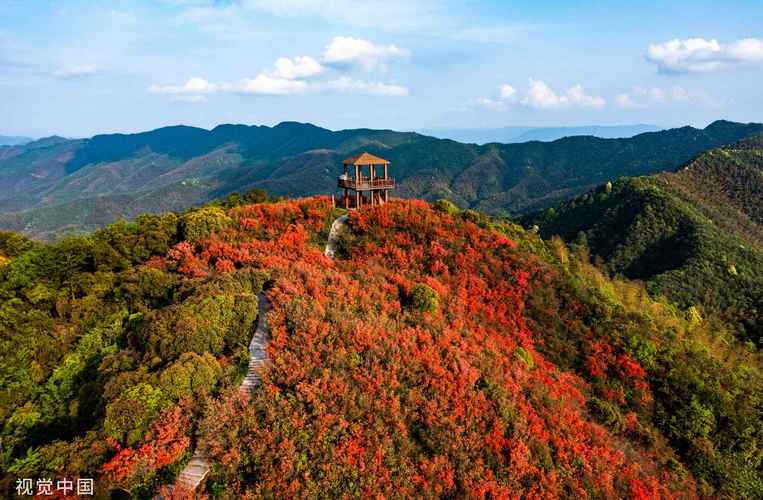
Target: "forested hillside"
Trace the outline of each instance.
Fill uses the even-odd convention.
[[[570,137],[547,143],[535,141],[518,144],[489,144],[482,146],[437,139],[413,133],[363,129],[332,131],[308,124],[285,122],[274,127],[234,125],[221,125],[210,131],[185,126],[168,127],[144,133],[101,135],[89,139],[71,140],[53,137],[14,147],[0,147],[0,229],[19,231],[37,239],[51,240],[61,233],[89,231],[124,217],[133,218],[144,212],[160,213],[188,208],[235,191],[262,188],[275,195],[296,196],[334,193],[342,159],[363,149],[392,161],[391,174],[397,181],[396,196],[433,201],[445,197],[458,205],[496,214],[519,214],[550,206],[610,179],[673,170],[701,152],[762,132],[763,125],[718,121],[701,130],[689,127],[641,134],[628,139],[604,139],[588,136]]]
[[[583,247],[568,248],[559,240],[546,241],[518,227],[445,202],[397,201],[351,213],[334,261],[322,255],[329,227],[338,214],[325,197],[249,204],[237,197],[176,215],[145,216],[46,246],[6,232],[0,242],[0,337],[2,341],[0,466],[3,491],[10,491],[15,477],[96,477],[98,492],[120,491],[147,498],[176,474],[196,446],[204,444],[214,465],[205,486],[209,494],[263,497],[361,496],[486,497],[522,496],[625,498],[720,496],[755,498],[762,492],[763,382],[759,353],[736,342],[718,318],[654,301],[637,283],[609,279],[589,263]],[[246,345],[257,317],[256,294],[264,288],[270,300],[270,364],[250,399],[234,389],[246,369]]]
[[[594,255],[602,257],[609,271],[645,281],[652,294],[663,294],[683,307],[696,306],[698,310],[719,314],[745,339],[763,347],[763,135],[728,147],[713,150],[701,155],[676,172],[622,180],[588,193],[547,211],[528,216],[524,221],[527,226],[537,224],[543,236],[559,235],[568,241],[585,241]]]

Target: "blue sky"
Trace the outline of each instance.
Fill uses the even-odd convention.
[[[178,0],[121,2],[0,0],[0,134],[88,136],[98,133],[140,131],[178,123],[210,128],[221,123],[274,124],[286,120],[307,121],[333,129],[365,127],[405,130],[438,127],[560,126],[647,123],[663,126],[704,125],[718,118],[763,122],[763,3],[758,1],[584,2],[531,1],[450,2],[431,0],[252,0],[230,1]]]

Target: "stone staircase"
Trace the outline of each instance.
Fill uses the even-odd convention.
[[[173,491],[193,492],[201,485],[206,478],[210,470],[208,457],[198,448],[191,459],[178,476],[173,487]]]
[[[262,367],[268,362],[267,345],[270,338],[270,331],[266,318],[270,304],[263,290],[258,296],[258,321],[257,326],[249,345],[250,359],[247,373],[239,388],[240,392],[250,396],[253,389],[261,383],[260,372]],[[169,489],[172,498],[178,496],[191,499],[203,483],[210,471],[210,460],[202,446],[198,446],[187,464],[177,477],[175,482]],[[347,215],[343,215],[333,222],[324,252],[327,257],[334,259],[339,235],[346,225]],[[164,496],[160,494],[154,497],[155,500],[164,500]]]
[[[265,365],[268,360],[266,349],[271,334],[265,317],[270,305],[265,293],[261,292],[258,296],[258,320],[256,329],[249,345],[250,357],[248,371],[239,388],[242,393],[249,394],[261,381],[259,373],[261,367]],[[199,445],[190,460],[178,475],[174,484],[168,488],[173,498],[177,496],[192,498],[203,483],[210,471],[210,461],[203,447]],[[155,500],[164,500],[162,494],[155,496]]]
[[[268,356],[266,350],[268,342],[270,338],[270,331],[265,318],[270,305],[264,293],[260,292],[258,304],[259,309],[258,314],[258,323],[254,334],[249,345],[250,358],[248,371],[246,376],[240,386],[239,390],[248,395],[261,381],[259,373],[268,360]]]
[[[338,236],[345,227],[349,215],[345,214],[334,221],[331,227],[324,253],[328,258],[334,259],[337,247]]]

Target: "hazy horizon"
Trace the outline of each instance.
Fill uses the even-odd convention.
[[[413,129],[389,129],[399,132],[415,132],[425,135],[434,134],[435,132],[468,131],[478,132],[516,129],[521,130],[568,129],[603,128],[652,127],[659,130],[671,128],[649,123],[625,123],[605,125],[585,123],[587,124],[536,126],[513,125],[490,127],[424,127]],[[332,128],[309,122],[300,122],[296,120],[284,120],[273,124],[257,123],[219,123],[210,127],[203,127],[181,123],[171,123],[150,129],[131,131],[123,131],[117,130],[100,132],[87,136],[79,136],[69,135],[63,132],[40,136],[18,135],[6,133],[0,129],[0,137],[11,139],[24,139],[37,140],[55,136],[70,139],[76,139],[89,138],[95,135],[108,134],[127,134],[145,132],[160,128],[178,126],[186,126],[210,130],[220,126],[228,125],[263,126],[273,127],[285,122],[309,123],[333,131],[338,131],[348,128]],[[381,129],[371,126],[358,126],[351,129]],[[717,120],[713,120],[696,128],[702,128]]]

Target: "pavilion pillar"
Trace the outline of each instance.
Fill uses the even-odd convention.
[[[360,208],[360,193],[359,189],[361,180],[360,177],[360,169],[359,165],[355,165],[355,183],[356,201],[355,199],[356,205],[356,209]]]
[[[373,206],[375,202],[374,197],[374,189],[373,182],[375,175],[375,169],[374,165],[369,165],[370,174],[369,185],[370,189],[369,193],[370,201],[371,206]]]
[[[388,179],[388,165],[386,162],[384,165],[384,180],[387,181]],[[384,197],[384,203],[388,202],[388,189],[386,188],[386,184],[385,182]]]

